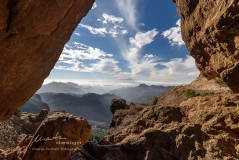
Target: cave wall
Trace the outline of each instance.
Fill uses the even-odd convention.
[[[61,53],[64,46],[67,42],[80,21],[88,12],[91,8],[95,0],[43,0],[39,1],[25,0],[2,0],[0,4],[0,71],[0,122],[9,118],[14,111],[28,100],[41,86],[45,78],[47,77],[57,61]]]
[[[227,0],[223,1],[207,0],[172,0],[176,5],[179,15],[180,15],[182,24],[181,25],[182,37],[190,53],[196,61],[196,67],[200,70],[201,74],[210,79],[217,77],[221,77],[227,84],[231,90],[235,92],[239,92],[239,86],[238,82],[239,78],[239,4],[238,0]]]

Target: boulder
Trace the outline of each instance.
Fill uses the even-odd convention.
[[[88,12],[92,7],[94,0],[47,0],[36,1],[28,0],[5,0],[0,3],[0,64],[0,110],[0,121],[8,119],[18,107],[22,105],[39,89],[46,77],[47,77],[57,61],[61,53],[64,46],[81,20]]]
[[[42,159],[47,160],[68,160],[72,152],[76,150],[81,146],[87,142],[90,136],[91,127],[87,121],[83,118],[74,116],[68,113],[58,112],[54,112],[45,119],[41,124],[33,136],[29,144],[23,157],[23,160],[38,160]]]
[[[239,75],[239,11],[239,4],[237,0],[220,1],[210,0],[173,0],[176,4],[177,10],[181,18],[181,29],[182,37],[190,53],[193,57],[195,59],[197,68],[202,72],[200,73],[209,79],[217,77],[221,77],[227,84],[231,90],[235,92],[239,92],[239,87],[238,83]]]

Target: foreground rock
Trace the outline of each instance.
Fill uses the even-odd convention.
[[[29,144],[29,145],[25,154],[23,160],[38,160],[42,159],[47,160],[68,160],[72,152],[77,149],[88,141],[89,137],[90,137],[91,127],[88,122],[84,119],[80,117],[76,117],[67,113],[62,113],[58,112],[54,113],[45,119],[37,130]]]
[[[21,0],[16,1],[6,0],[0,3],[0,51],[1,49],[0,58],[0,96],[0,121],[8,119],[14,111],[23,104],[39,89],[42,84],[44,79],[47,77],[57,61],[61,53],[64,46],[69,39],[72,33],[82,19],[90,9],[94,1],[95,0],[63,0],[51,1],[45,0],[41,1]]]
[[[36,114],[25,113],[24,111],[22,114],[21,110],[17,110],[15,111],[13,116],[8,120],[1,123],[0,124],[0,149],[6,150],[10,148],[17,147],[18,144],[25,138],[30,135],[33,135],[44,119],[48,114],[48,111],[45,109],[43,109],[40,113]]]
[[[88,160],[104,160],[111,159],[120,160],[124,159],[131,160],[141,160],[164,159],[168,160],[189,159],[239,159],[239,148],[238,144],[239,134],[239,112],[238,108],[239,104],[239,94],[234,94],[227,92],[223,93],[218,93],[204,97],[200,96],[188,99],[178,106],[163,106],[159,105],[153,106],[147,106],[139,104],[130,104],[128,111],[120,125],[116,127],[112,127],[109,131],[107,135],[100,144],[94,144],[88,143],[72,155],[71,160],[74,160],[80,157],[82,157]]]
[[[229,87],[235,92],[239,92],[239,87],[238,83],[239,75],[239,28],[239,5],[237,0],[224,1],[204,0],[174,0],[175,4],[176,2],[177,9],[182,21],[181,27],[182,33],[182,37],[189,51],[196,61],[196,65],[203,75],[209,79],[211,79],[217,76],[222,77]]]
[[[14,134],[16,137],[19,133],[24,131],[24,125],[21,121],[25,120],[25,113],[21,114],[19,119],[23,119],[19,122],[16,122],[18,125],[18,128],[12,128],[11,132],[5,128],[1,128],[1,134],[4,130],[7,131],[10,137],[9,139],[8,134],[2,135],[6,140],[0,141],[7,144],[3,148],[1,142],[0,156],[0,160],[11,160],[15,159],[22,160],[37,160],[41,159],[48,160],[68,160],[72,152],[76,150],[81,146],[87,142],[90,136],[91,128],[89,124],[85,119],[80,117],[76,117],[63,111],[59,112],[52,112],[48,114],[47,110],[42,110],[39,114],[31,116],[31,121],[39,122],[40,120],[42,123],[36,127],[32,134],[28,134],[23,135],[19,144],[18,140],[10,139]],[[32,124],[27,127],[31,128],[31,125],[36,125],[37,123]],[[13,140],[14,144],[10,145]],[[44,117],[48,116],[47,118]],[[44,118],[46,119],[43,121]]]

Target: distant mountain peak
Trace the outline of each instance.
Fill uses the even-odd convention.
[[[140,84],[139,87],[148,87],[148,85],[144,84]]]

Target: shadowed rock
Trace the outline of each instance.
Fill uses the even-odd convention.
[[[0,121],[8,119],[15,110],[22,105],[39,89],[42,84],[44,79],[47,77],[57,61],[61,53],[64,46],[69,39],[72,33],[78,24],[91,8],[94,0],[58,0],[54,1],[50,0],[33,1],[29,0],[5,0],[0,3],[0,64],[0,111]]]
[[[220,1],[210,0],[172,0],[176,3],[177,9],[182,21],[181,27],[182,33],[182,37],[190,53],[196,61],[196,65],[203,75],[209,79],[221,76],[233,92],[239,92],[239,87],[238,83],[239,75],[239,11],[239,5],[237,0]]]

